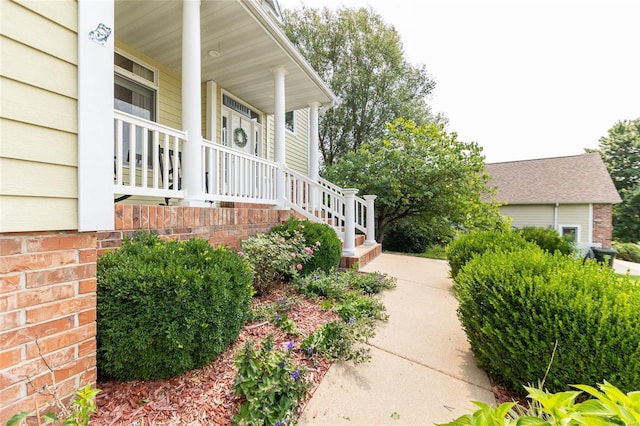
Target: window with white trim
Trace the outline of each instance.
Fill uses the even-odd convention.
[[[569,239],[574,242],[579,242],[580,240],[580,227],[577,225],[563,225],[560,227],[561,233],[560,231],[561,236],[565,237]]]
[[[114,52],[114,109],[151,121],[157,121],[157,113],[158,71],[121,52]],[[126,123],[123,130],[123,151],[129,153],[129,135],[128,126]],[[142,153],[142,129],[138,129],[136,136],[136,153]],[[142,162],[141,154],[136,154],[136,165],[140,166]],[[149,164],[153,164],[151,156],[153,151],[149,148]],[[127,165],[130,160],[128,157],[123,159]]]
[[[285,128],[290,131],[290,132],[295,133],[295,112],[293,111],[289,111],[285,113]]]

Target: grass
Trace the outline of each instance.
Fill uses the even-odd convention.
[[[446,256],[445,249],[443,246],[435,245],[427,248],[424,253],[418,254],[416,255],[419,257],[428,258],[433,259],[446,260]]]

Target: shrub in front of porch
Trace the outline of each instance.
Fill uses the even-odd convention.
[[[294,231],[303,234],[305,245],[313,250],[313,256],[304,264],[304,268],[300,272],[301,276],[305,276],[319,269],[326,273],[339,266],[342,254],[342,244],[336,233],[329,225],[322,223],[312,222],[308,220],[301,220],[294,217],[291,217],[282,224],[273,227],[270,232],[280,234],[286,237],[290,236]]]
[[[257,295],[267,295],[278,284],[289,281],[295,277],[304,269],[304,265],[313,255],[313,250],[305,244],[303,235],[295,231],[285,235],[277,233],[259,234],[241,241],[241,249],[238,253],[250,266],[253,271],[253,287]]]
[[[140,233],[130,239],[125,239],[121,248],[98,259],[97,319],[98,331],[98,368],[101,375],[125,380],[140,379],[153,379],[170,377],[207,364],[236,340],[249,310],[252,291],[251,285],[252,275],[249,267],[238,255],[223,248],[213,248],[203,239],[192,239],[186,242],[161,240],[155,235]]]

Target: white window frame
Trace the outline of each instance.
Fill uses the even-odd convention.
[[[160,96],[159,73],[158,68],[154,67],[134,56],[116,48],[114,52],[152,71],[154,76],[154,81],[152,82],[114,64],[114,73],[131,80],[156,92],[154,109],[156,113],[154,122],[160,122],[160,115],[159,100]]]
[[[296,111],[294,110],[289,110],[291,111],[286,111],[285,116],[285,130],[290,133],[295,135],[296,131]],[[292,121],[291,126],[292,126],[291,130],[287,125],[286,115],[290,113],[292,114]]]
[[[560,236],[564,236],[564,232],[563,234],[564,229],[576,229],[576,238],[575,243],[580,245],[581,241],[581,226],[576,224],[560,224],[558,228],[559,230],[559,234]]]

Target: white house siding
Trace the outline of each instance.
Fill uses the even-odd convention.
[[[0,72],[1,103],[0,111],[0,232],[77,229],[77,2],[70,0],[52,2],[0,0],[1,33],[0,38],[2,65]]]
[[[549,228],[553,228],[554,220],[554,205],[506,205],[500,207],[500,212],[505,216],[512,218],[511,227],[520,228],[527,226],[531,226]]]
[[[558,227],[567,226],[579,226],[580,232],[579,241],[577,242],[584,244],[590,243],[589,238],[590,231],[589,210],[589,204],[560,204],[558,208]]]

